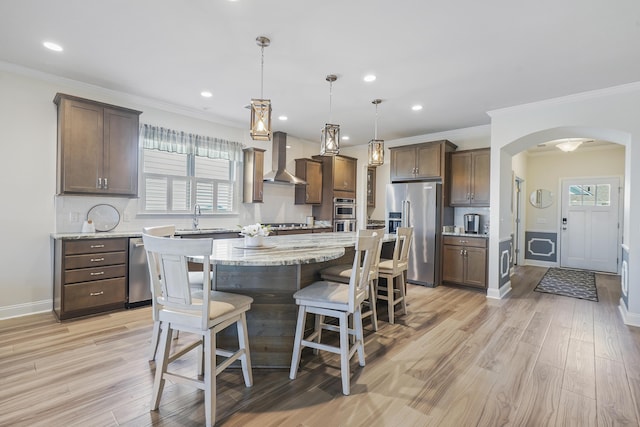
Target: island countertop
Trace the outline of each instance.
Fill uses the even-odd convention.
[[[334,232],[328,233],[306,234],[264,237],[264,247],[254,248],[244,247],[244,239],[217,239],[213,241],[213,249],[211,257],[211,262],[217,265],[242,266],[278,266],[317,263],[332,260],[344,256],[345,248],[355,246],[356,238],[356,232]],[[387,234],[382,238],[385,242],[395,240],[395,236]],[[189,259],[194,262],[203,262],[195,257]]]
[[[253,302],[247,314],[247,324],[252,363],[253,367],[290,368],[298,308],[293,297],[296,291],[320,279],[320,271],[332,265],[353,263],[354,252],[357,234],[353,232],[320,233],[271,236],[264,238],[264,248],[243,249],[244,239],[214,239],[211,260],[213,267],[212,288],[219,291],[236,293],[252,297]],[[232,327],[218,333],[217,340],[221,347],[235,345],[237,338]],[[383,239],[390,246],[397,236],[385,233]],[[202,264],[202,257],[192,257],[190,261]]]

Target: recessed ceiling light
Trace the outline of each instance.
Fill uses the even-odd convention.
[[[371,74],[364,76],[364,81],[367,82],[372,82],[376,80],[376,76],[372,74]]]
[[[202,91],[201,94],[202,97],[208,98],[212,97],[212,92],[208,91],[204,90],[206,91]]]
[[[284,121],[288,120],[288,117],[284,115],[280,115],[278,118],[279,120]]]
[[[351,138],[347,135],[345,135],[341,137],[341,139],[346,141],[350,139]]]
[[[423,106],[421,105],[415,105],[411,107],[413,111],[417,111],[422,110]]]
[[[43,42],[43,46],[46,47],[46,48],[56,52],[60,52],[64,50],[63,49],[59,44],[52,42],[48,41],[44,41],[46,42]]]

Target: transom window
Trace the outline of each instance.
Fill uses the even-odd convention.
[[[611,206],[611,184],[588,184],[586,185],[569,185],[569,202],[570,206]]]
[[[194,205],[199,204],[202,213],[234,213],[239,199],[239,189],[237,185],[241,148],[241,144],[224,141],[203,137],[209,144],[205,147],[194,135],[143,125],[140,130],[143,141],[142,160],[141,210],[146,213],[190,213]]]

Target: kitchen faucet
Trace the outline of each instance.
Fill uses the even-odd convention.
[[[201,210],[199,204],[195,204],[194,207],[193,218],[192,229],[197,231],[199,223],[199,218],[198,218],[201,214]]]

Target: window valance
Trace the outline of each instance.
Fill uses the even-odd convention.
[[[243,162],[242,150],[243,146],[241,143],[213,137],[199,135],[146,124],[140,124],[140,135],[142,142],[143,148],[183,154],[193,154],[197,156],[234,161]]]

